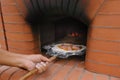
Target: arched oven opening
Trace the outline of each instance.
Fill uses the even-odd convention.
[[[34,34],[39,36],[40,49],[42,49],[42,46],[53,43],[60,42],[65,43],[69,43],[83,45],[87,46],[86,45],[87,39],[87,35],[89,23],[90,21],[87,17],[87,16],[84,11],[87,5],[87,0],[26,0],[25,2],[28,9],[28,14],[26,16],[26,21],[30,24]]]

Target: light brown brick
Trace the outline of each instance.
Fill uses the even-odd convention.
[[[89,35],[89,37],[96,39],[108,40],[113,41],[120,41],[120,34],[119,36],[120,32],[120,29],[115,28],[117,29],[111,28],[99,28],[93,27],[90,32]]]
[[[6,32],[13,32],[26,33],[32,33],[32,29],[31,29],[30,25],[26,24],[5,24],[4,23]]]
[[[120,46],[120,43],[118,42],[107,41],[103,40],[89,39],[88,42],[88,49],[94,50],[98,50],[108,52],[117,54],[120,53],[120,48],[119,50]]]
[[[109,0],[107,1],[106,1],[102,7],[99,12],[99,14],[120,14],[120,7],[119,9],[120,5],[120,1],[118,0]]]
[[[20,23],[18,24],[22,23],[25,23],[24,17],[21,15],[4,15],[3,18],[4,18],[4,22],[7,23]]]
[[[95,18],[96,13],[99,9],[101,7],[101,3],[97,0],[90,0],[87,7],[85,11],[89,19],[92,20],[93,18],[94,16]]]
[[[105,64],[109,64],[111,66],[115,66],[113,67],[118,66],[120,66],[120,61],[119,63],[120,59],[120,57],[119,59],[120,55],[117,55],[110,53],[99,51],[94,51],[90,50],[89,49],[87,58],[91,60]]]
[[[9,39],[8,44],[8,46],[11,48],[17,48],[17,49],[21,48],[25,50],[31,50],[39,47],[39,44],[37,40],[35,41],[10,41]]]
[[[119,23],[120,19],[120,15],[97,15],[94,20],[91,26],[96,26],[105,27],[116,28],[120,28],[120,21]]]
[[[19,14],[20,13],[16,6],[14,5],[4,5],[6,6],[2,6],[2,11],[4,15],[8,14],[6,15],[10,15],[13,14],[11,15],[15,14]]]
[[[14,33],[8,32],[6,32],[6,35],[8,40],[17,41],[33,41],[38,39],[38,36],[36,34],[35,36],[31,33],[27,33],[29,34],[25,33],[20,32],[22,33],[16,33],[12,32]]]

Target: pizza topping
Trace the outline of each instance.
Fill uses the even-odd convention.
[[[67,51],[80,50],[82,48],[73,44],[62,44],[57,46],[59,47],[59,48]]]

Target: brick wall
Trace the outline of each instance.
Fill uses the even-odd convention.
[[[105,1],[101,7],[99,9],[96,16],[95,16],[93,21],[91,25],[88,39],[88,44],[87,48],[88,48],[86,59],[86,68],[91,71],[107,74],[112,75],[119,77],[120,77],[120,21],[119,23],[120,19],[120,1],[118,0],[105,0]]]
[[[27,54],[38,53],[39,51],[38,38],[34,35],[33,35],[31,30],[30,25],[29,25],[25,22],[24,18],[27,12],[26,7],[23,1],[25,0],[1,0],[1,7],[2,5],[1,9],[3,20],[3,22],[1,22],[1,26],[3,26],[4,27],[3,32],[4,30],[3,34],[4,33],[3,35],[1,34],[3,36],[4,36],[1,44],[2,46],[3,47],[9,51],[19,53]],[[99,0],[94,0],[94,2],[93,4],[93,0],[89,0],[85,2],[88,2],[88,6],[86,12],[89,18],[92,20],[94,17],[102,2],[101,1],[101,0],[97,1]],[[94,5],[95,7],[92,6]]]
[[[1,48],[6,50],[7,48],[6,40],[5,37],[6,37],[5,34],[5,28],[4,27],[2,14],[1,9],[0,10],[0,42]]]
[[[119,21],[120,17],[120,10],[119,6],[120,2],[119,0],[89,0],[88,4],[86,8],[85,12],[90,20],[91,20],[90,28],[89,29],[87,51],[86,62],[86,69],[96,72],[103,73],[120,77],[120,67],[119,69],[120,63],[120,34],[120,25]],[[29,54],[37,53],[39,52],[39,48],[38,39],[34,34],[33,35],[31,29],[27,23],[25,22],[24,17],[26,14],[26,8],[23,2],[22,1],[24,0],[1,0],[1,6],[2,6],[0,11],[2,12],[0,16],[0,44],[2,45],[2,49],[6,49],[9,51],[18,53]]]
[[[39,51],[39,49],[38,38],[32,34],[32,32],[30,26],[25,22],[24,17],[26,15],[26,11],[27,11],[25,6],[22,1],[23,0],[1,0],[1,4],[2,8],[1,6],[2,11],[3,23],[1,23],[1,30],[3,26],[5,30],[4,29],[5,35],[2,35],[3,32],[1,32],[1,34],[3,38],[1,41],[2,41],[2,46],[8,47],[8,51],[19,53],[25,54],[29,54],[38,53]],[[5,37],[7,42],[5,44],[5,40],[3,40]]]

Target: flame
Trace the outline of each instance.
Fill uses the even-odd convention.
[[[76,37],[80,37],[81,36],[80,33],[76,32],[71,32],[73,33],[69,34],[69,36]]]

